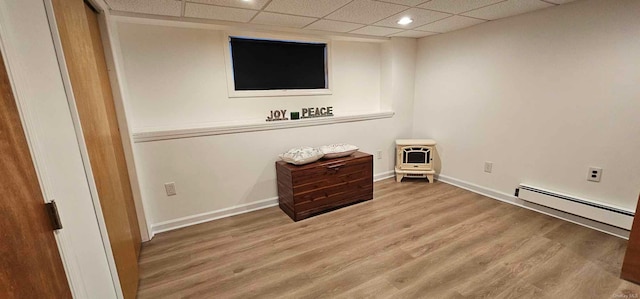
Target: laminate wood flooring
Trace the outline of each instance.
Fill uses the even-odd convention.
[[[501,202],[443,183],[428,184],[423,180],[396,183],[393,178],[375,183],[373,200],[293,223],[277,206],[156,235],[153,240],[144,244],[141,253],[139,298],[622,298],[629,299],[640,298],[640,286],[621,280],[619,276],[627,241],[622,239],[542,214]]]

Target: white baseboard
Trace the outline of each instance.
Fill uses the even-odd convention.
[[[236,215],[271,207],[278,205],[278,196],[250,203],[231,207],[214,211],[184,217],[161,222],[152,225],[152,237],[157,233],[169,231],[185,227]],[[374,175],[374,181],[378,181],[389,178],[394,176],[394,170],[380,173]]]
[[[392,171],[388,171],[377,174],[376,173],[373,177],[374,182],[380,181],[385,179],[390,178],[395,176],[395,174],[394,170],[390,170]]]
[[[504,202],[541,213],[570,222],[609,234],[625,239],[629,238],[629,231],[564,212],[545,207],[532,203],[526,202],[510,194],[481,186],[444,175],[436,175],[436,180],[458,187]],[[278,197],[270,198],[250,203],[213,211],[180,218],[169,220],[152,225],[152,237],[157,233],[164,232],[232,216],[275,206],[278,206]],[[396,174],[391,170],[374,175],[374,181],[378,181],[393,177]]]
[[[595,221],[561,211],[552,209],[547,207],[524,201],[511,194],[506,193],[481,186],[461,180],[444,175],[436,175],[437,180],[457,187],[471,191],[478,194],[527,209],[567,221],[615,236],[625,239],[629,239],[629,231],[620,228]]]
[[[166,221],[155,224],[152,225],[152,236],[158,233],[169,231],[214,220],[227,217],[276,206],[278,205],[278,196],[246,204],[234,206],[214,211],[179,218]]]

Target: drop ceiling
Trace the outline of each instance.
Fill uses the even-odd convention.
[[[386,37],[398,36],[418,38],[452,31],[490,21],[567,3],[575,0],[396,0],[105,0],[113,12],[133,13],[142,17],[169,17],[183,19],[187,21],[221,21],[309,30]],[[414,22],[406,25],[398,25],[398,19],[409,16]]]

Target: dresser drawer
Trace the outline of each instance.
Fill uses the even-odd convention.
[[[320,188],[348,182],[351,181],[356,180],[362,177],[362,172],[370,171],[371,165],[370,161],[365,159],[361,159],[350,163],[345,162],[341,163],[335,163],[316,168],[314,171],[306,171],[293,173],[292,182],[294,195],[299,195]]]
[[[323,206],[346,199],[348,200],[363,194],[366,195],[373,190],[373,184],[367,179],[362,179],[355,181],[349,182],[338,186],[334,186],[315,191],[300,197],[294,197],[294,205],[297,210],[305,210],[318,207]]]
[[[302,166],[296,166],[280,161],[276,163],[279,202],[281,209],[296,221],[330,210],[356,202],[372,199],[373,195],[373,159],[371,155],[357,151],[353,156],[320,161]]]

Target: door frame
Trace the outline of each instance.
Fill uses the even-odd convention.
[[[121,57],[119,39],[115,22],[112,21],[109,7],[104,0],[81,0],[87,2],[97,10],[102,42],[104,47],[105,56],[120,133],[136,211],[142,242],[150,241],[153,236],[142,202],[142,198],[138,180],[137,169],[133,151],[133,139],[129,123],[130,116],[128,111],[131,111],[126,102],[125,89],[122,82],[126,81],[124,72],[116,61],[122,61]],[[44,0],[48,19],[63,81],[67,90],[67,96],[74,124],[78,129],[78,135],[83,147],[83,158],[88,166],[87,170],[92,184],[92,194],[98,198],[85,144],[81,129],[80,119],[77,112],[74,95],[72,89],[65,58],[51,0]]]
[[[55,237],[73,297],[78,298],[123,298],[99,202],[95,192],[95,185],[90,168],[86,149],[73,99],[69,97],[70,91],[68,82],[63,82],[66,74],[60,67],[61,62],[57,56],[60,52],[55,45],[57,34],[51,30],[51,2],[46,0],[10,0],[0,2],[0,48],[6,63],[7,72],[45,203],[56,199],[64,229],[52,233]]]

